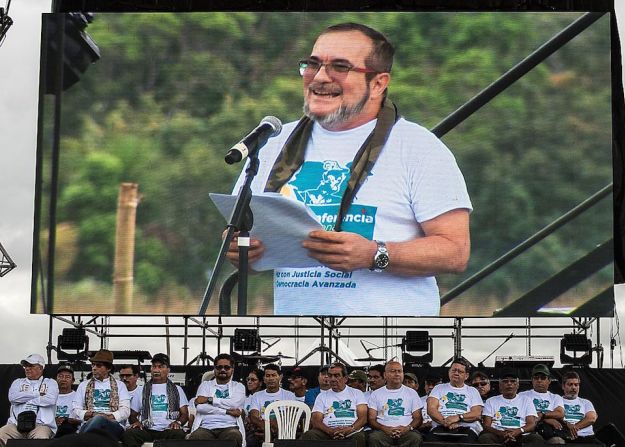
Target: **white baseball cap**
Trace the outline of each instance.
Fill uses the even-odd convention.
[[[46,363],[44,359],[41,355],[37,354],[31,354],[20,362],[21,366],[26,366],[26,364],[32,365],[36,365],[37,364],[43,366],[41,367],[45,367]]]

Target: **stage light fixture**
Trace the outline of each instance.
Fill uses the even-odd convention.
[[[560,360],[563,365],[575,365],[579,366],[584,365],[590,365],[592,362],[592,342],[583,334],[564,334],[564,335],[560,343]],[[573,356],[568,355],[567,351],[573,351]],[[577,354],[579,353],[583,353],[579,356]]]
[[[402,340],[402,356],[403,364],[408,368],[416,368],[429,366],[433,359],[433,340],[428,331],[407,331],[405,336]],[[418,355],[411,354],[411,352],[424,352],[424,354]]]
[[[58,360],[66,360],[72,362],[77,362],[86,360],[88,358],[89,344],[89,339],[85,332],[85,328],[64,328],[62,332],[58,337],[57,342],[57,356]],[[70,353],[66,351],[77,351],[74,353]]]
[[[232,341],[232,350],[240,351],[245,352],[260,352],[261,348],[261,340],[257,329],[235,329],[234,334]]]

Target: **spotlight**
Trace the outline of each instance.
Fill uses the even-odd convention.
[[[245,352],[260,352],[261,346],[261,340],[257,329],[235,329],[234,334],[232,341],[232,350],[240,351]]]
[[[58,360],[67,360],[72,362],[83,361],[88,358],[89,339],[85,332],[85,328],[65,328],[59,336],[57,342],[57,356]],[[70,350],[77,351],[74,353],[69,353],[65,350]]]
[[[407,331],[405,336],[402,340],[402,358],[403,362],[406,367],[416,368],[429,366],[433,359],[433,340],[428,331]],[[417,355],[410,354],[410,352],[425,352],[425,354]]]
[[[582,366],[580,365],[590,365],[592,362],[592,342],[583,334],[564,334],[564,335],[560,343],[560,360],[562,364]],[[566,354],[566,351],[573,351],[573,356]],[[577,354],[579,351],[583,354],[578,357]]]

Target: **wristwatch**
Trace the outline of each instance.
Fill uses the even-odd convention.
[[[459,416],[459,422],[464,422],[464,415],[462,414],[457,415]]]
[[[375,241],[377,245],[377,250],[374,256],[373,263],[369,270],[376,272],[382,272],[388,267],[390,259],[389,257],[387,248],[385,243],[381,241]]]

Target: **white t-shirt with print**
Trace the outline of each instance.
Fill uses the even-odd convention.
[[[280,388],[277,392],[271,393],[266,390],[266,389],[258,391],[252,395],[250,411],[254,409],[258,411],[262,420],[264,419],[265,408],[271,403],[275,401],[284,400],[297,400],[293,392]]]
[[[213,397],[212,405],[207,403],[196,405],[198,415],[202,418],[199,426],[203,428],[211,430],[216,429],[234,427],[238,426],[238,418],[228,415],[227,411],[231,409],[243,409],[246,395],[245,386],[239,382],[231,380],[225,384],[218,384],[214,378],[213,380],[203,382],[198,389],[197,396]]]
[[[564,420],[569,423],[574,424],[582,420],[588,412],[596,410],[593,405],[589,400],[579,397],[575,399],[563,399],[563,404],[565,413]],[[577,431],[578,436],[590,436],[595,435],[591,424],[590,426],[584,428]]]
[[[167,394],[167,383],[157,384],[153,383],[150,398],[150,416],[152,424],[147,428],[157,431],[165,431],[175,419],[168,418],[169,408],[169,402]],[[135,397],[131,402],[131,409],[141,415],[143,404],[142,392]],[[188,405],[188,401],[184,392],[180,386],[176,385],[179,397],[179,409]]]
[[[397,389],[389,389],[386,385],[374,391],[373,391],[368,401],[369,408],[377,411],[377,422],[387,427],[405,426],[409,425],[413,419],[412,413],[423,408],[422,400],[414,389],[402,385]]]
[[[342,229],[372,240],[403,242],[423,237],[424,233],[420,224],[451,210],[472,208],[463,177],[451,152],[442,142],[426,129],[401,118],[395,125],[370,174],[354,198],[344,218]],[[297,268],[282,268],[274,270],[274,315],[383,315],[438,316],[440,309],[439,290],[434,276],[412,277],[374,272],[364,269],[343,273],[323,267]],[[375,120],[354,129],[331,133],[315,123],[307,148],[305,162],[281,190],[281,194],[304,203],[312,210],[321,224],[328,230],[333,229],[343,193],[347,187],[353,158],[376,124]],[[260,169],[252,185],[254,195],[263,192],[274,162],[296,123],[288,123],[278,137],[272,138],[259,154]],[[244,169],[232,193],[237,193],[244,180]]]
[[[126,385],[122,382],[112,377],[108,377],[103,381],[94,379],[93,404],[93,411],[108,414],[116,414],[124,418],[118,422],[124,427],[130,414],[130,397]],[[87,409],[86,405],[85,396],[87,386],[90,380],[85,380],[79,384],[73,404],[78,419],[84,420],[84,415]],[[112,412],[110,408],[111,390],[110,380],[115,380],[118,389],[119,405],[117,412]]]
[[[331,389],[324,393],[319,394],[316,399],[313,407],[312,412],[318,412],[323,414],[323,423],[327,426],[332,428],[337,427],[344,427],[352,425],[358,419],[357,412],[357,406],[363,404],[367,404],[367,401],[362,391],[348,386],[342,391],[336,392]]]
[[[142,399],[142,395],[143,385],[137,385],[134,390],[128,390],[128,392],[130,396],[130,408],[132,409],[135,404],[136,399],[137,400],[141,400]],[[126,423],[125,427],[127,428],[131,425],[129,420],[127,420]],[[141,405],[141,403],[138,404]]]
[[[422,404],[422,416],[423,424],[425,424],[429,422],[432,422],[432,419],[427,412],[427,401],[428,395],[427,395],[420,397]]]
[[[492,428],[499,430],[514,429],[525,426],[526,416],[537,416],[533,402],[524,395],[517,394],[513,399],[507,399],[500,395],[492,397],[486,400],[483,415],[488,416],[492,418]]]
[[[472,407],[485,405],[476,388],[465,385],[459,388],[454,387],[449,383],[435,385],[428,398],[436,398],[438,401],[438,409],[443,417],[454,415],[463,414],[470,412]],[[473,422],[460,422],[459,426],[465,426],[470,428],[477,434],[481,433],[482,428],[479,421]],[[432,423],[433,428],[437,427],[439,424],[433,420]]]
[[[56,417],[60,417],[77,419],[73,407],[73,401],[75,397],[76,392],[72,390],[71,392],[64,394],[59,394],[57,399],[56,408]]]
[[[556,408],[561,407],[563,408],[563,400],[561,396],[548,391],[544,393],[540,393],[532,389],[518,393],[519,395],[526,396],[534,405],[536,412],[547,413],[555,410]]]

